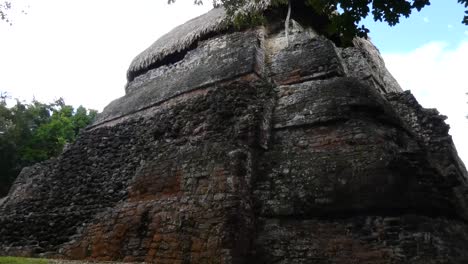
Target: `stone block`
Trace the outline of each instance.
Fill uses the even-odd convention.
[[[126,91],[126,95],[110,103],[99,116],[96,123],[101,123],[116,118],[131,114],[138,111],[158,104],[164,101],[190,91],[202,88],[219,82],[231,80],[241,76],[251,74],[256,72],[257,54],[259,47],[259,37],[260,31],[256,30],[243,31],[215,37],[201,42],[195,47],[187,53],[183,59],[172,64],[166,65],[149,71],[137,77],[127,85]]]
[[[306,32],[301,32],[291,37],[289,44],[285,47],[285,40],[279,37],[275,37],[267,40],[265,45],[267,50],[266,61],[266,71],[275,84],[291,84],[298,83],[314,79],[323,79],[336,76],[343,76],[344,74],[340,59],[332,42],[322,37],[316,36],[312,37]]]

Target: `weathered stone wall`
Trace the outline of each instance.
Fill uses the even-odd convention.
[[[24,170],[7,198],[0,202],[0,254],[43,255],[77,259],[140,261],[159,263],[466,263],[468,259],[467,193],[466,170],[457,155],[443,118],[436,111],[422,108],[408,91],[404,93],[385,68],[377,50],[366,40],[357,40],[354,47],[338,48],[329,40],[307,29],[295,26],[287,43],[283,33],[265,27],[239,32],[229,32],[194,43],[182,58],[138,75],[128,84],[125,96],[112,102],[96,122],[79,136],[78,140],[58,158]]]
[[[111,126],[99,127],[85,132],[58,160],[55,170],[49,170],[34,189],[37,193],[29,198],[21,197],[24,202],[11,198],[2,209],[1,225],[3,251],[7,253],[26,252],[25,248],[34,248],[33,253],[57,251],[67,257],[76,258],[139,260],[151,261],[156,258],[163,263],[179,258],[214,259],[235,258],[246,253],[249,244],[243,241],[253,227],[253,216],[248,195],[250,187],[249,173],[246,168],[260,133],[256,126],[262,118],[264,106],[272,95],[271,86],[258,80],[223,83],[187,98],[184,102],[164,105],[149,114]],[[231,248],[238,243],[239,249]]]
[[[229,263],[245,256],[249,248],[248,234],[253,231],[253,214],[250,197],[251,183],[250,161],[257,147],[259,134],[258,124],[272,91],[270,86],[262,82],[236,81],[219,85],[179,103],[146,116],[133,125],[138,133],[137,137],[144,139],[144,146],[152,155],[141,159],[128,188],[128,198],[110,211],[99,216],[97,221],[88,227],[80,239],[66,247],[66,254],[74,258],[84,258],[88,257],[106,260],[114,259],[154,261],[158,263],[172,263],[176,260],[200,263],[216,260]],[[128,127],[126,123],[117,126]]]
[[[386,264],[393,263],[417,264],[428,263],[466,263],[468,256],[466,248],[467,234],[467,227],[464,222],[440,218],[427,217],[415,214],[409,214],[400,216],[365,215],[341,218],[320,218],[302,219],[298,218],[280,219],[271,218],[265,219],[262,223],[256,243],[258,257],[255,263],[335,263],[339,264],[360,263]]]
[[[255,71],[256,59],[256,54],[258,47],[258,38],[261,31],[252,30],[243,33],[239,32],[215,37],[207,41],[203,41],[199,43],[197,48],[188,52],[182,60],[170,65],[160,67],[149,71],[144,74],[137,77],[126,86],[126,96],[113,101],[98,118],[98,123],[111,119],[131,114],[187,92],[202,88],[221,81],[231,80],[235,78]]]

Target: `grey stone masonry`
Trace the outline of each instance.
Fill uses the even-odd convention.
[[[433,109],[423,109],[409,92],[404,92],[386,69],[377,49],[368,40],[356,39],[353,47],[339,47],[310,28],[303,28],[295,23],[286,41],[284,31],[270,25],[238,31],[212,23],[206,32],[183,37],[183,49],[173,50],[164,46],[180,47],[171,37],[197,27],[196,23],[212,16],[221,21],[219,11],[191,21],[165,36],[134,61],[125,95],[109,104],[94,124],[89,127],[58,158],[24,169],[7,197],[0,200],[0,255],[42,256],[66,259],[158,263],[217,263],[221,264],[294,263],[344,264],[353,263],[380,264],[468,264],[468,177],[464,165],[458,157],[443,116]]]

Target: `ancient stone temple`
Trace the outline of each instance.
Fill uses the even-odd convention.
[[[395,263],[468,263],[468,242],[467,173],[455,150],[444,119],[436,110],[422,108],[410,92],[402,90],[386,69],[377,49],[368,40],[356,39],[353,47],[340,47],[311,28],[293,21],[287,41],[283,27],[272,24],[236,31],[226,21],[223,9],[215,9],[176,28],[135,58],[129,69],[125,96],[110,103],[92,126],[88,127],[58,158],[24,169],[7,197],[0,201],[0,254],[99,260],[144,261],[151,263],[321,263],[325,264],[363,263],[372,264]]]

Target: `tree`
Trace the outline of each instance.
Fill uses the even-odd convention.
[[[18,100],[14,106],[8,107],[6,103],[7,98],[4,94],[0,94],[0,197],[6,195],[11,185],[23,167],[37,163],[59,155],[62,151],[65,145],[74,141],[80,130],[93,122],[97,114],[96,110],[88,110],[82,106],[79,107],[75,110],[72,106],[65,104],[64,100],[60,99],[52,103],[46,104],[35,100],[28,104]]]
[[[0,20],[4,21],[11,24],[11,23],[8,17],[7,13],[10,8],[11,10],[11,2],[5,1],[4,2],[0,2]]]
[[[13,7],[12,3],[8,0],[0,0],[0,22],[5,22],[10,25],[13,25],[12,21],[10,18],[9,14],[11,14],[13,8],[15,8],[23,14],[27,14],[27,7],[24,7],[20,10],[17,9],[18,5],[15,4]]]
[[[271,0],[273,6],[289,6],[289,11],[296,6],[301,7],[296,10],[303,10],[307,9],[308,14],[304,16],[307,19],[325,18],[327,21],[321,33],[325,34],[336,39],[345,44],[350,42],[355,36],[366,37],[369,31],[364,25],[359,26],[361,20],[371,14],[375,21],[383,21],[387,23],[391,26],[398,24],[401,16],[409,17],[413,10],[419,11],[430,4],[430,0]],[[234,20],[241,24],[262,21],[262,10],[251,8],[244,8],[250,6],[260,5],[263,0],[214,0],[214,5],[222,5],[226,8],[228,15],[234,16]],[[468,10],[466,10],[462,23],[468,26]],[[468,9],[468,0],[458,0],[459,3]],[[201,0],[195,0],[198,4]]]

